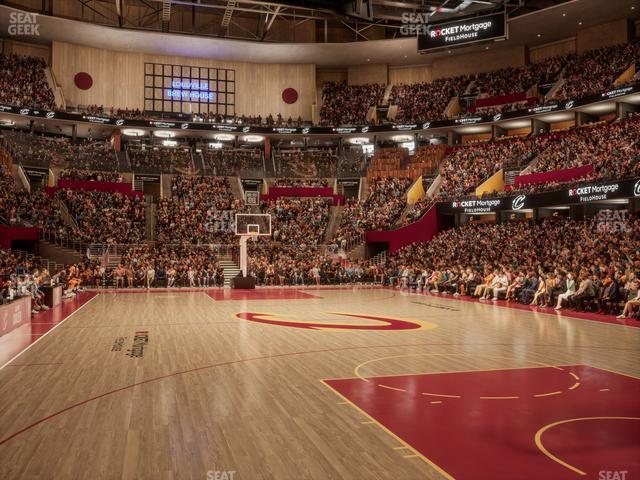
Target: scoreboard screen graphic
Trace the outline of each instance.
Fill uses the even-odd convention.
[[[218,68],[153,63],[145,63],[144,80],[145,111],[168,113],[199,114],[210,113],[231,116],[235,114],[235,70]]]
[[[508,34],[507,30],[506,17],[504,12],[458,20],[426,25],[426,28],[419,29],[418,40],[418,51],[422,53],[434,50],[487,41],[491,41],[506,38]]]

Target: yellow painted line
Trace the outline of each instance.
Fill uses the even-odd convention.
[[[575,384],[570,387],[569,386],[569,390],[573,390],[579,386],[580,384],[580,382],[576,382]]]
[[[430,404],[440,404],[443,402],[441,401],[431,401]]]
[[[575,377],[573,378],[577,381],[580,381],[579,375],[578,377],[575,373],[571,372],[569,372],[572,377]]]
[[[411,454],[413,455],[406,455],[402,457],[404,458],[416,458],[420,456],[416,454]]]
[[[461,398],[461,396],[456,395],[452,395],[440,394],[423,392],[422,395],[439,397],[450,398]]]
[[[379,427],[399,443],[403,443],[403,440],[382,424],[378,422],[365,411],[354,403],[349,401],[348,398],[330,386],[324,381],[320,380],[321,383],[339,397],[347,401],[358,411],[364,416],[372,419],[377,425]],[[425,456],[417,452],[419,458],[438,472],[447,480],[453,480],[455,478],[438,465]]]
[[[640,417],[584,417],[582,418],[576,418],[563,420],[549,424],[539,429],[536,433],[534,437],[535,444],[542,453],[552,460],[580,475],[585,476],[585,472],[565,462],[548,451],[544,446],[541,440],[542,436],[547,430],[556,426],[568,423],[580,421],[605,420],[640,420]]]
[[[562,394],[562,391],[557,391],[553,392],[547,393],[542,394],[532,395],[537,398],[538,397],[543,397],[557,395]]]
[[[517,399],[521,397],[517,396],[481,396],[480,399],[487,400],[496,400],[513,399]]]
[[[378,384],[378,386],[384,388],[393,390],[403,392],[407,392],[405,391],[407,390],[398,388],[390,386],[389,386],[382,384]]]
[[[604,392],[608,392],[611,390],[607,388],[603,388],[605,389],[601,389],[598,391]]]

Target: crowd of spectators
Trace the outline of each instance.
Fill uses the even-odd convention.
[[[274,186],[278,187],[297,188],[321,188],[330,186],[326,178],[277,178],[275,181]]]
[[[485,299],[500,299],[560,309],[566,307],[618,314],[627,300],[638,299],[638,275],[640,271],[640,216],[626,215],[624,225],[617,225],[614,236],[610,225],[603,225],[602,217],[597,216],[590,220],[578,221],[556,216],[535,222],[525,220],[494,224],[468,223],[461,227],[444,231],[428,243],[415,244],[402,249],[388,259],[384,271],[387,281],[396,286],[414,286],[419,290],[479,297]]]
[[[141,197],[130,197],[119,192],[107,192],[63,189],[56,192],[56,197],[65,204],[77,224],[77,228],[72,234],[74,239],[86,243],[99,243],[118,244],[141,243],[145,237],[145,205]]]
[[[282,149],[273,151],[273,156],[276,166],[278,175],[282,177],[335,177],[337,171],[338,159],[335,150],[330,148],[315,148],[306,150],[298,149]]]
[[[438,79],[431,82],[422,82],[410,84],[399,84],[393,86],[388,102],[399,107],[395,118],[397,122],[411,123],[423,121],[434,121],[446,118],[445,110],[453,96],[459,95],[463,92],[469,80],[467,76],[460,76],[450,78]]]
[[[218,149],[208,148],[201,151],[204,164],[204,169],[207,174],[219,176],[228,176],[239,175],[243,172],[249,171],[254,172],[264,171],[264,167],[261,150],[258,148],[224,148]]]
[[[123,181],[122,175],[116,172],[89,170],[71,168],[60,171],[59,179],[70,180],[106,182],[114,182],[119,183]]]
[[[46,64],[42,58],[0,53],[0,103],[10,104],[18,106],[53,110],[55,106],[54,96],[48,83],[45,72]]]
[[[378,105],[382,102],[385,89],[385,85],[379,84],[347,85],[346,81],[340,82],[327,82],[322,85],[322,97],[323,101],[320,112],[320,121],[322,125],[361,125],[367,123],[366,118],[369,107],[374,107]]]
[[[40,270],[34,261],[30,259],[21,252],[0,249],[0,304],[25,296],[30,296],[32,300],[32,314],[35,315],[43,311],[49,310],[49,308],[44,302],[44,294],[40,288],[42,286],[51,284],[52,279],[47,269]]]
[[[469,193],[500,169],[506,166],[524,166],[540,152],[544,150],[549,140],[548,136],[539,138],[535,137],[522,139],[517,138],[492,142],[474,144],[455,148],[451,154],[445,158],[440,167],[440,174],[442,178],[442,183],[437,195],[441,198],[459,197]]]
[[[628,68],[640,59],[640,41],[636,39],[628,44],[616,45],[593,50],[580,54],[571,54],[563,58],[564,69],[562,74],[564,82],[561,88],[548,102],[558,101],[578,98],[601,93],[612,87],[615,80]]]
[[[82,170],[97,170],[105,172],[112,172],[118,170],[118,165],[113,147],[110,142],[100,141],[84,141],[73,144],[68,137],[60,136],[48,136],[31,134],[17,130],[2,130],[1,135],[2,144],[12,156],[15,162],[27,166],[52,167],[59,167]]]
[[[318,245],[322,243],[329,219],[329,200],[318,198],[280,198],[267,202],[262,202],[260,206],[261,213],[271,215],[272,241],[287,243],[298,245],[304,243],[310,245]]]
[[[4,166],[0,166],[0,220],[12,226],[20,226],[35,227],[65,237],[69,231],[60,213],[48,196],[40,190],[29,192],[18,189],[11,174]]]
[[[134,172],[149,173],[153,172],[177,174],[185,174],[194,173],[195,171],[190,148],[185,146],[170,147],[150,146],[144,146],[140,147],[129,147],[128,154],[131,165]]]
[[[619,179],[640,176],[640,118],[635,116],[626,120],[604,125],[598,124],[576,128],[562,134],[552,134],[548,136],[549,140],[547,148],[538,155],[532,165],[531,173],[542,172],[580,167],[586,165],[594,165],[593,173],[582,180],[602,180]]]
[[[229,181],[226,177],[195,177],[175,176],[172,181],[171,188],[171,197],[162,199],[158,202],[156,226],[157,240],[167,244],[230,244],[234,240],[235,224],[235,213],[241,213],[245,208],[242,201],[235,199]]]
[[[343,248],[368,230],[380,230],[392,227],[400,217],[406,205],[406,191],[413,181],[409,178],[403,178],[388,177],[374,179],[370,184],[369,198],[361,202],[356,199],[348,199],[343,209],[341,221],[335,235],[336,243]]]

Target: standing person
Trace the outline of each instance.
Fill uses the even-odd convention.
[[[315,265],[311,268],[310,272],[311,276],[315,279],[316,285],[320,285],[321,283],[320,270],[317,265]]]
[[[147,289],[152,288],[155,277],[155,270],[154,265],[150,263],[147,267],[146,274],[146,287]]]

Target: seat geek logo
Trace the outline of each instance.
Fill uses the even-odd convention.
[[[9,17],[8,34],[12,36],[40,36],[39,29],[39,25],[37,22],[37,14],[24,12],[10,12]]]

